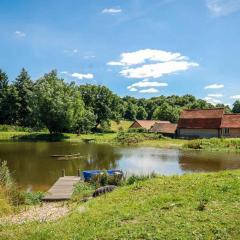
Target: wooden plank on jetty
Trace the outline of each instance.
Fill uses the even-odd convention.
[[[71,199],[74,189],[74,185],[80,181],[81,179],[80,177],[74,176],[63,176],[65,177],[60,177],[55,183],[48,191],[44,198],[42,199],[45,201],[56,201],[67,200]]]

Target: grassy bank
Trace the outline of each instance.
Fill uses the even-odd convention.
[[[28,129],[24,129],[20,127],[3,125],[0,125],[0,141],[13,141],[11,140],[20,141],[62,141],[85,142],[91,141],[97,143],[105,143],[117,145],[121,144],[130,145],[147,146],[152,147],[167,148],[190,149],[195,150],[218,151],[229,151],[236,152],[240,151],[240,138],[232,138],[234,139],[226,138],[198,139],[194,140],[175,139],[162,137],[162,136],[158,134],[133,131],[127,132],[127,128],[128,129],[132,122],[128,121],[121,121],[118,123],[112,121],[110,131],[113,131],[113,133],[103,133],[81,134],[80,135],[69,133],[60,134],[56,134],[50,135],[47,131],[43,132],[32,132]],[[118,131],[123,130],[125,131]]]
[[[240,139],[238,138],[214,138],[210,139],[199,139],[188,141],[183,145],[184,148],[189,149],[199,150],[216,151],[235,151],[240,152]]]
[[[73,209],[71,214],[61,219],[54,222],[44,223],[34,222],[21,225],[12,225],[0,226],[0,239],[43,239],[185,239],[240,239],[240,233],[239,223],[240,219],[240,205],[239,201],[240,191],[240,171],[225,172],[206,174],[190,174],[181,176],[161,177],[136,183],[132,185],[119,188],[113,192],[101,197],[91,200],[86,203],[79,203]]]

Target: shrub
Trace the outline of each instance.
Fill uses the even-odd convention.
[[[128,131],[130,133],[147,133],[148,131],[144,128],[129,128]]]
[[[32,129],[25,127],[23,127],[15,125],[10,125],[2,124],[4,125],[0,125],[0,132],[31,132],[32,130]]]
[[[72,200],[75,201],[88,197],[90,197],[95,189],[95,188],[92,184],[85,182],[79,182],[79,183],[75,185],[73,196]]]
[[[90,183],[97,188],[102,186],[111,185],[120,186],[122,183],[122,177],[124,177],[120,174],[109,175],[107,172],[102,173],[104,174],[99,174],[92,177]]]
[[[157,174],[153,172],[153,173],[146,175],[136,175],[134,174],[127,178],[126,183],[126,185],[130,185],[134,184],[138,182],[147,180],[151,178],[156,178],[157,176]]]
[[[135,144],[140,142],[143,141],[143,135],[141,134],[135,133],[123,132],[119,132],[117,135],[116,139],[117,141],[118,142],[122,144]]]
[[[3,187],[9,188],[13,185],[13,181],[9,170],[7,166],[7,162],[5,161],[3,161],[0,166],[0,185],[5,186]]]
[[[26,193],[25,194],[24,199],[24,203],[28,205],[35,205],[40,203],[44,195],[42,192],[28,192]]]
[[[164,137],[160,134],[156,133],[149,133],[131,132],[120,132],[117,134],[116,141],[122,144],[136,144],[145,140],[155,140],[163,138]]]

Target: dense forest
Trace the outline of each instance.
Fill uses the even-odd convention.
[[[34,82],[26,70],[22,69],[19,75],[14,81],[10,81],[7,75],[4,71],[0,70],[0,124],[4,124],[17,125],[37,129],[47,128],[51,133],[60,132],[84,132],[97,131],[99,125],[103,130],[108,129],[110,120],[118,121],[122,119],[130,120],[139,119],[155,119],[168,120],[172,122],[178,122],[179,114],[182,109],[188,109],[225,107],[226,112],[240,113],[240,101],[235,102],[232,109],[227,106],[219,104],[215,106],[203,100],[198,99],[191,95],[178,96],[174,95],[170,96],[159,96],[148,99],[142,98],[138,99],[128,96],[121,98],[115,94],[105,86],[95,85],[76,85],[74,82],[68,83],[58,76],[56,70],[46,74]]]

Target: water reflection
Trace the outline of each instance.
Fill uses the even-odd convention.
[[[8,165],[16,181],[22,186],[26,188],[30,188],[42,190],[46,190],[50,185],[54,183],[59,176],[61,176],[61,170],[65,168],[66,175],[77,175],[77,168],[84,169],[111,169],[117,167],[117,161],[121,156],[113,148],[106,145],[82,144],[74,144],[66,142],[56,143],[25,143],[19,142],[21,143],[0,143],[0,160],[8,160]],[[81,153],[82,157],[78,159],[63,161],[64,160],[59,161],[55,158],[51,157],[51,155],[60,154],[58,155],[73,154],[76,153]]]
[[[0,159],[8,161],[8,165],[17,183],[25,188],[32,188],[35,190],[47,190],[50,185],[54,183],[61,174],[61,170],[65,169],[67,175],[76,175],[78,167],[82,170],[87,169],[110,169],[119,168],[128,173],[147,173],[156,172],[164,175],[181,174],[185,172],[206,171],[217,171],[227,169],[233,169],[240,168],[240,154],[234,153],[214,153],[194,151],[181,151],[173,149],[162,149],[146,147],[113,147],[109,145],[105,145],[64,142],[53,143],[41,142],[37,143],[25,142],[7,142],[5,143],[0,143]],[[60,161],[50,156],[57,154],[73,154],[81,152],[82,158],[65,161]]]
[[[123,148],[119,150],[122,156],[119,162],[119,167],[128,172],[126,173],[146,174],[154,172],[166,175],[178,174],[182,173],[182,169],[180,168],[178,163],[179,159],[179,150],[172,149],[168,149],[148,148],[140,147],[138,148]]]
[[[240,155],[239,153],[213,152],[191,151],[183,151],[179,156],[179,163],[183,171],[191,171],[191,172],[195,171],[202,172],[217,171],[231,169],[239,169],[240,167]]]

